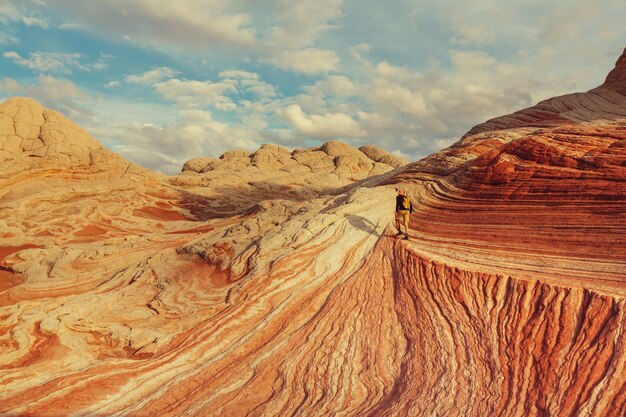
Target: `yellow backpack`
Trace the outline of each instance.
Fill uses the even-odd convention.
[[[405,210],[410,210],[411,207],[411,203],[409,197],[405,195],[404,197],[403,195],[402,206]]]

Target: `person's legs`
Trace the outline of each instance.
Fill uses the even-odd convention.
[[[410,212],[406,211],[404,215],[405,234],[405,238],[406,236],[408,239],[409,227],[409,222]]]
[[[395,225],[398,231],[397,235],[401,235],[402,234],[401,225],[401,219],[400,212],[396,212],[395,215]]]

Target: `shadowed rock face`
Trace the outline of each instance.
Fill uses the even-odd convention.
[[[0,415],[89,415],[318,416],[623,416],[626,412],[626,250],[626,97],[621,89],[623,56],[602,86],[587,93],[553,98],[532,108],[479,125],[451,147],[418,162],[376,176],[346,177],[340,168],[342,157],[370,171],[387,153],[365,147],[357,150],[332,142],[318,149],[291,152],[268,145],[254,153],[232,152],[218,160],[190,160],[183,175],[168,178],[142,170],[135,172],[113,155],[107,169],[95,168],[91,157],[53,169],[54,154],[35,161],[13,149],[0,174],[0,381]],[[391,222],[396,186],[408,189],[416,205],[410,241],[397,240]],[[304,177],[283,170],[312,160]],[[34,107],[32,101],[16,101],[21,106]],[[265,175],[255,183],[254,170]]]

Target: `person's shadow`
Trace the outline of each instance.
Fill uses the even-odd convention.
[[[347,215],[346,217],[351,225],[367,233],[371,234],[375,234],[379,236],[381,235],[377,230],[378,226],[367,219],[363,217],[355,215]]]

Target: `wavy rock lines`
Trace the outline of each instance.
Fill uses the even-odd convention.
[[[614,297],[583,289],[575,289],[451,267],[426,258],[405,244],[393,265],[399,284],[398,304],[415,307],[400,310],[400,321],[411,349],[407,352],[406,365],[412,370],[402,385],[405,389],[393,403],[403,405],[380,415],[457,415],[472,416],[487,415],[510,416],[545,415],[555,416],[576,415],[622,416],[626,409],[625,376],[626,356],[623,333],[626,324],[625,303],[622,297]],[[421,380],[414,375],[430,375]]]

